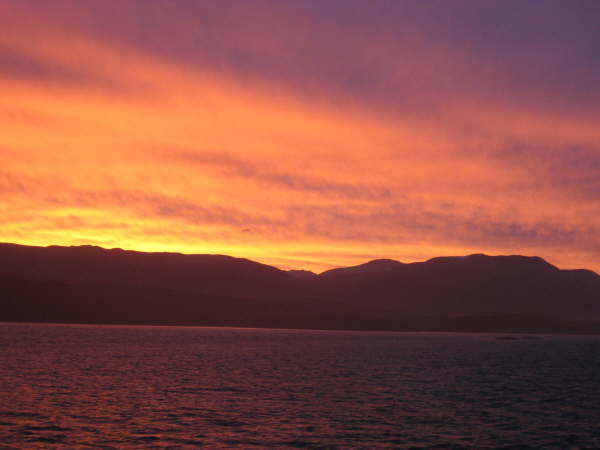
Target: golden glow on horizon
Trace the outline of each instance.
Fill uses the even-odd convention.
[[[36,245],[70,245],[89,244],[147,251],[179,251],[187,253],[224,253],[290,268],[323,270],[333,266],[354,264],[384,256],[408,262],[446,254],[467,254],[475,252],[539,254],[562,267],[584,266],[599,270],[593,232],[589,217],[600,217],[598,204],[573,199],[569,191],[544,181],[546,167],[533,160],[526,166],[511,165],[495,156],[507,142],[579,146],[600,144],[600,130],[593,121],[524,109],[512,110],[493,104],[447,102],[448,119],[404,117],[373,106],[363,108],[340,95],[336,102],[305,96],[278,83],[241,83],[237,77],[213,69],[197,70],[116,43],[94,41],[90,36],[74,36],[30,19],[6,29],[0,44],[27,58],[61,68],[55,78],[17,76],[0,72],[0,241]]]

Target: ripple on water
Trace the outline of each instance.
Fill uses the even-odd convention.
[[[188,328],[69,326],[0,324],[4,363],[0,367],[0,442],[11,448],[72,448],[78,446],[184,448],[225,446],[243,448],[392,448],[600,448],[600,338],[547,336],[542,340],[496,340],[495,336],[410,333],[372,333]]]

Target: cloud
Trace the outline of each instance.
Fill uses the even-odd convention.
[[[593,1],[557,2],[464,2],[452,7],[441,2],[389,1],[355,2],[352,7],[346,0],[326,3],[309,1],[296,4],[269,1],[221,2],[218,7],[210,2],[124,1],[117,5],[98,1],[85,2],[56,1],[49,5],[26,1],[6,2],[29,17],[18,22],[37,20],[58,26],[79,39],[83,38],[136,49],[137,53],[196,70],[211,70],[234,77],[241,82],[284,86],[302,98],[319,96],[325,101],[374,104],[407,116],[446,116],[446,104],[468,98],[483,103],[495,103],[514,108],[526,106],[545,111],[598,112],[597,78],[600,73],[595,43],[600,37],[596,24],[600,13]]]
[[[338,183],[329,179],[304,176],[300,174],[272,171],[260,167],[256,164],[233,157],[225,153],[201,151],[197,152],[168,152],[168,158],[177,161],[220,168],[225,177],[239,177],[249,181],[265,185],[272,188],[293,190],[305,193],[316,193],[320,195],[332,195],[339,198],[345,198],[386,199],[391,197],[391,192],[388,188]]]
[[[384,1],[227,2],[167,1],[80,2],[60,0],[50,3],[6,0],[0,7],[0,154],[3,165],[0,174],[0,239],[29,243],[101,243],[128,248],[218,252],[282,262],[289,266],[316,254],[315,267],[359,261],[369,255],[407,260],[451,253],[495,252],[516,253],[535,252],[562,266],[585,265],[597,269],[600,208],[600,132],[596,124],[600,106],[597,7],[595,2],[458,2]]]
[[[84,88],[89,87],[105,90],[125,91],[126,87],[119,84],[109,78],[99,75],[91,73],[83,68],[79,68],[42,59],[33,54],[28,54],[9,48],[0,46],[0,76],[7,78],[17,78],[21,80],[29,80],[35,83],[39,83],[69,85],[77,85]]]

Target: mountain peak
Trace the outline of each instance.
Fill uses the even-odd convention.
[[[390,259],[376,259],[365,263],[354,266],[332,269],[321,273],[321,276],[327,277],[331,276],[344,274],[377,273],[384,273],[392,271],[399,267],[405,265],[398,261]]]
[[[313,278],[318,276],[317,274],[311,271],[307,270],[288,270],[287,273],[296,278],[301,279],[308,279]]]
[[[559,269],[542,258],[537,256],[509,255],[488,255],[481,253],[477,253],[464,256],[442,256],[432,258],[424,262],[433,264],[442,263],[466,263],[489,264],[509,264],[518,267],[526,265],[533,267],[533,266],[542,267],[555,270],[559,270]]]

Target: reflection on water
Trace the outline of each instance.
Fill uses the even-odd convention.
[[[498,339],[493,335],[428,334],[154,327],[0,324],[0,442],[12,448],[99,446],[110,447],[249,447],[360,448],[389,447],[502,447],[521,446],[557,448],[600,447],[600,337],[546,336],[542,339]]]

